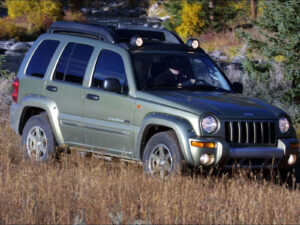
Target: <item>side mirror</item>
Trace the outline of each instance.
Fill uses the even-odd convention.
[[[121,85],[119,80],[115,78],[108,78],[104,80],[103,87],[104,90],[112,92],[119,93],[121,92]]]
[[[233,84],[233,88],[235,93],[243,93],[243,84],[239,82],[234,82]]]

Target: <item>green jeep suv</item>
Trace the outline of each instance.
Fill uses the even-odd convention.
[[[175,34],[166,30],[129,25],[104,26],[69,22],[55,22],[46,33],[40,36],[26,55],[19,70],[17,78],[14,82],[13,103],[10,110],[10,118],[11,126],[17,134],[22,135],[22,143],[27,157],[37,160],[47,160],[58,145],[65,145],[78,150],[143,162],[145,170],[154,176],[165,177],[182,169],[184,165],[198,167],[245,168],[286,168],[294,165],[298,157],[298,141],[289,116],[282,110],[256,99],[242,95],[243,87],[241,83],[231,83],[211,58],[201,48],[197,39],[190,39],[186,44]]]

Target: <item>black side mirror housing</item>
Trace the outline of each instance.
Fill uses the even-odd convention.
[[[104,90],[117,93],[121,93],[121,85],[119,80],[115,78],[108,78],[104,80],[103,87]]]
[[[234,82],[233,84],[233,88],[235,93],[241,93],[242,95],[243,91],[243,84],[240,82]]]

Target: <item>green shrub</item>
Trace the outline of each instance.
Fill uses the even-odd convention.
[[[164,3],[164,7],[170,16],[170,19],[163,22],[163,25],[168,29],[172,31],[176,31],[174,30],[182,23],[181,12],[182,8],[182,4],[181,1],[177,0],[172,0],[174,1],[168,1]]]

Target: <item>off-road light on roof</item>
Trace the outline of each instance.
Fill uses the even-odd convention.
[[[137,36],[133,36],[130,41],[130,44],[138,47],[141,47],[143,44],[144,43],[142,38]]]
[[[187,41],[188,48],[189,47],[195,49],[199,48],[200,47],[200,43],[197,39],[191,38]]]

